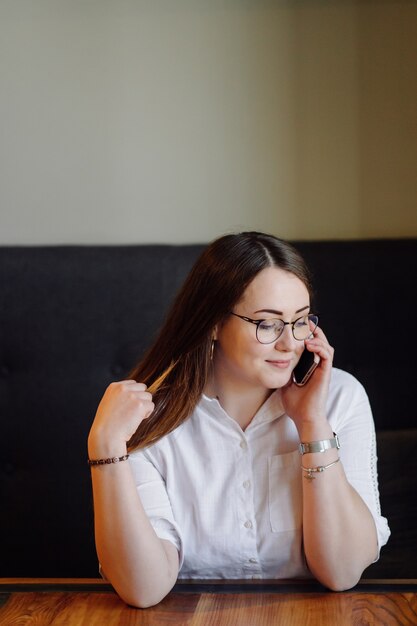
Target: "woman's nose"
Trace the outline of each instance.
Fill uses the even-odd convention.
[[[282,334],[278,338],[275,343],[275,350],[283,350],[287,351],[294,350],[299,342],[295,339],[292,332],[292,328],[290,324],[289,324],[284,327]]]

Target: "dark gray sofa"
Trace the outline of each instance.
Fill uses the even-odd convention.
[[[175,293],[201,249],[201,245],[164,246],[0,247],[0,409],[1,431],[0,460],[0,577],[85,577],[97,575],[89,470],[86,463],[86,438],[100,397],[110,381],[123,378],[151,341]],[[355,374],[366,387],[372,404],[377,431],[381,501],[393,533],[378,562],[365,571],[368,578],[417,578],[417,436],[415,396],[416,388],[416,299],[417,239],[392,240],[295,242],[312,267],[317,295],[315,309],[320,315],[321,323],[336,350],[335,365]]]

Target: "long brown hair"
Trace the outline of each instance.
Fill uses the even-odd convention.
[[[311,294],[309,273],[303,259],[292,245],[271,235],[257,232],[244,232],[223,236],[213,241],[199,257],[178,294],[154,343],[144,357],[132,371],[130,377],[149,386],[173,366],[153,396],[155,407],[153,414],[142,422],[128,444],[130,450],[147,446],[154,443],[177,427],[192,413],[202,394],[207,382],[211,366],[210,352],[214,327],[229,313],[242,296],[247,286],[262,269],[273,266],[292,272],[304,283]]]

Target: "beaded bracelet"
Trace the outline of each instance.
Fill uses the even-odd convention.
[[[303,466],[301,466],[301,468],[306,474],[305,478],[310,481],[314,480],[316,476],[313,476],[313,473],[320,473],[334,465],[340,461],[340,457],[336,460],[328,464],[323,466],[319,466],[311,468],[307,468]]]
[[[130,455],[129,454],[125,454],[125,455],[118,457],[112,457],[104,459],[100,459],[94,460],[88,459],[88,465],[91,466],[95,466],[100,465],[117,463],[128,459]]]

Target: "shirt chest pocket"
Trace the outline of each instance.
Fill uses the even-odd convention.
[[[298,450],[286,454],[273,456],[268,459],[269,501],[269,513],[272,532],[280,532],[293,531],[302,527],[302,492],[300,460],[300,456]]]

